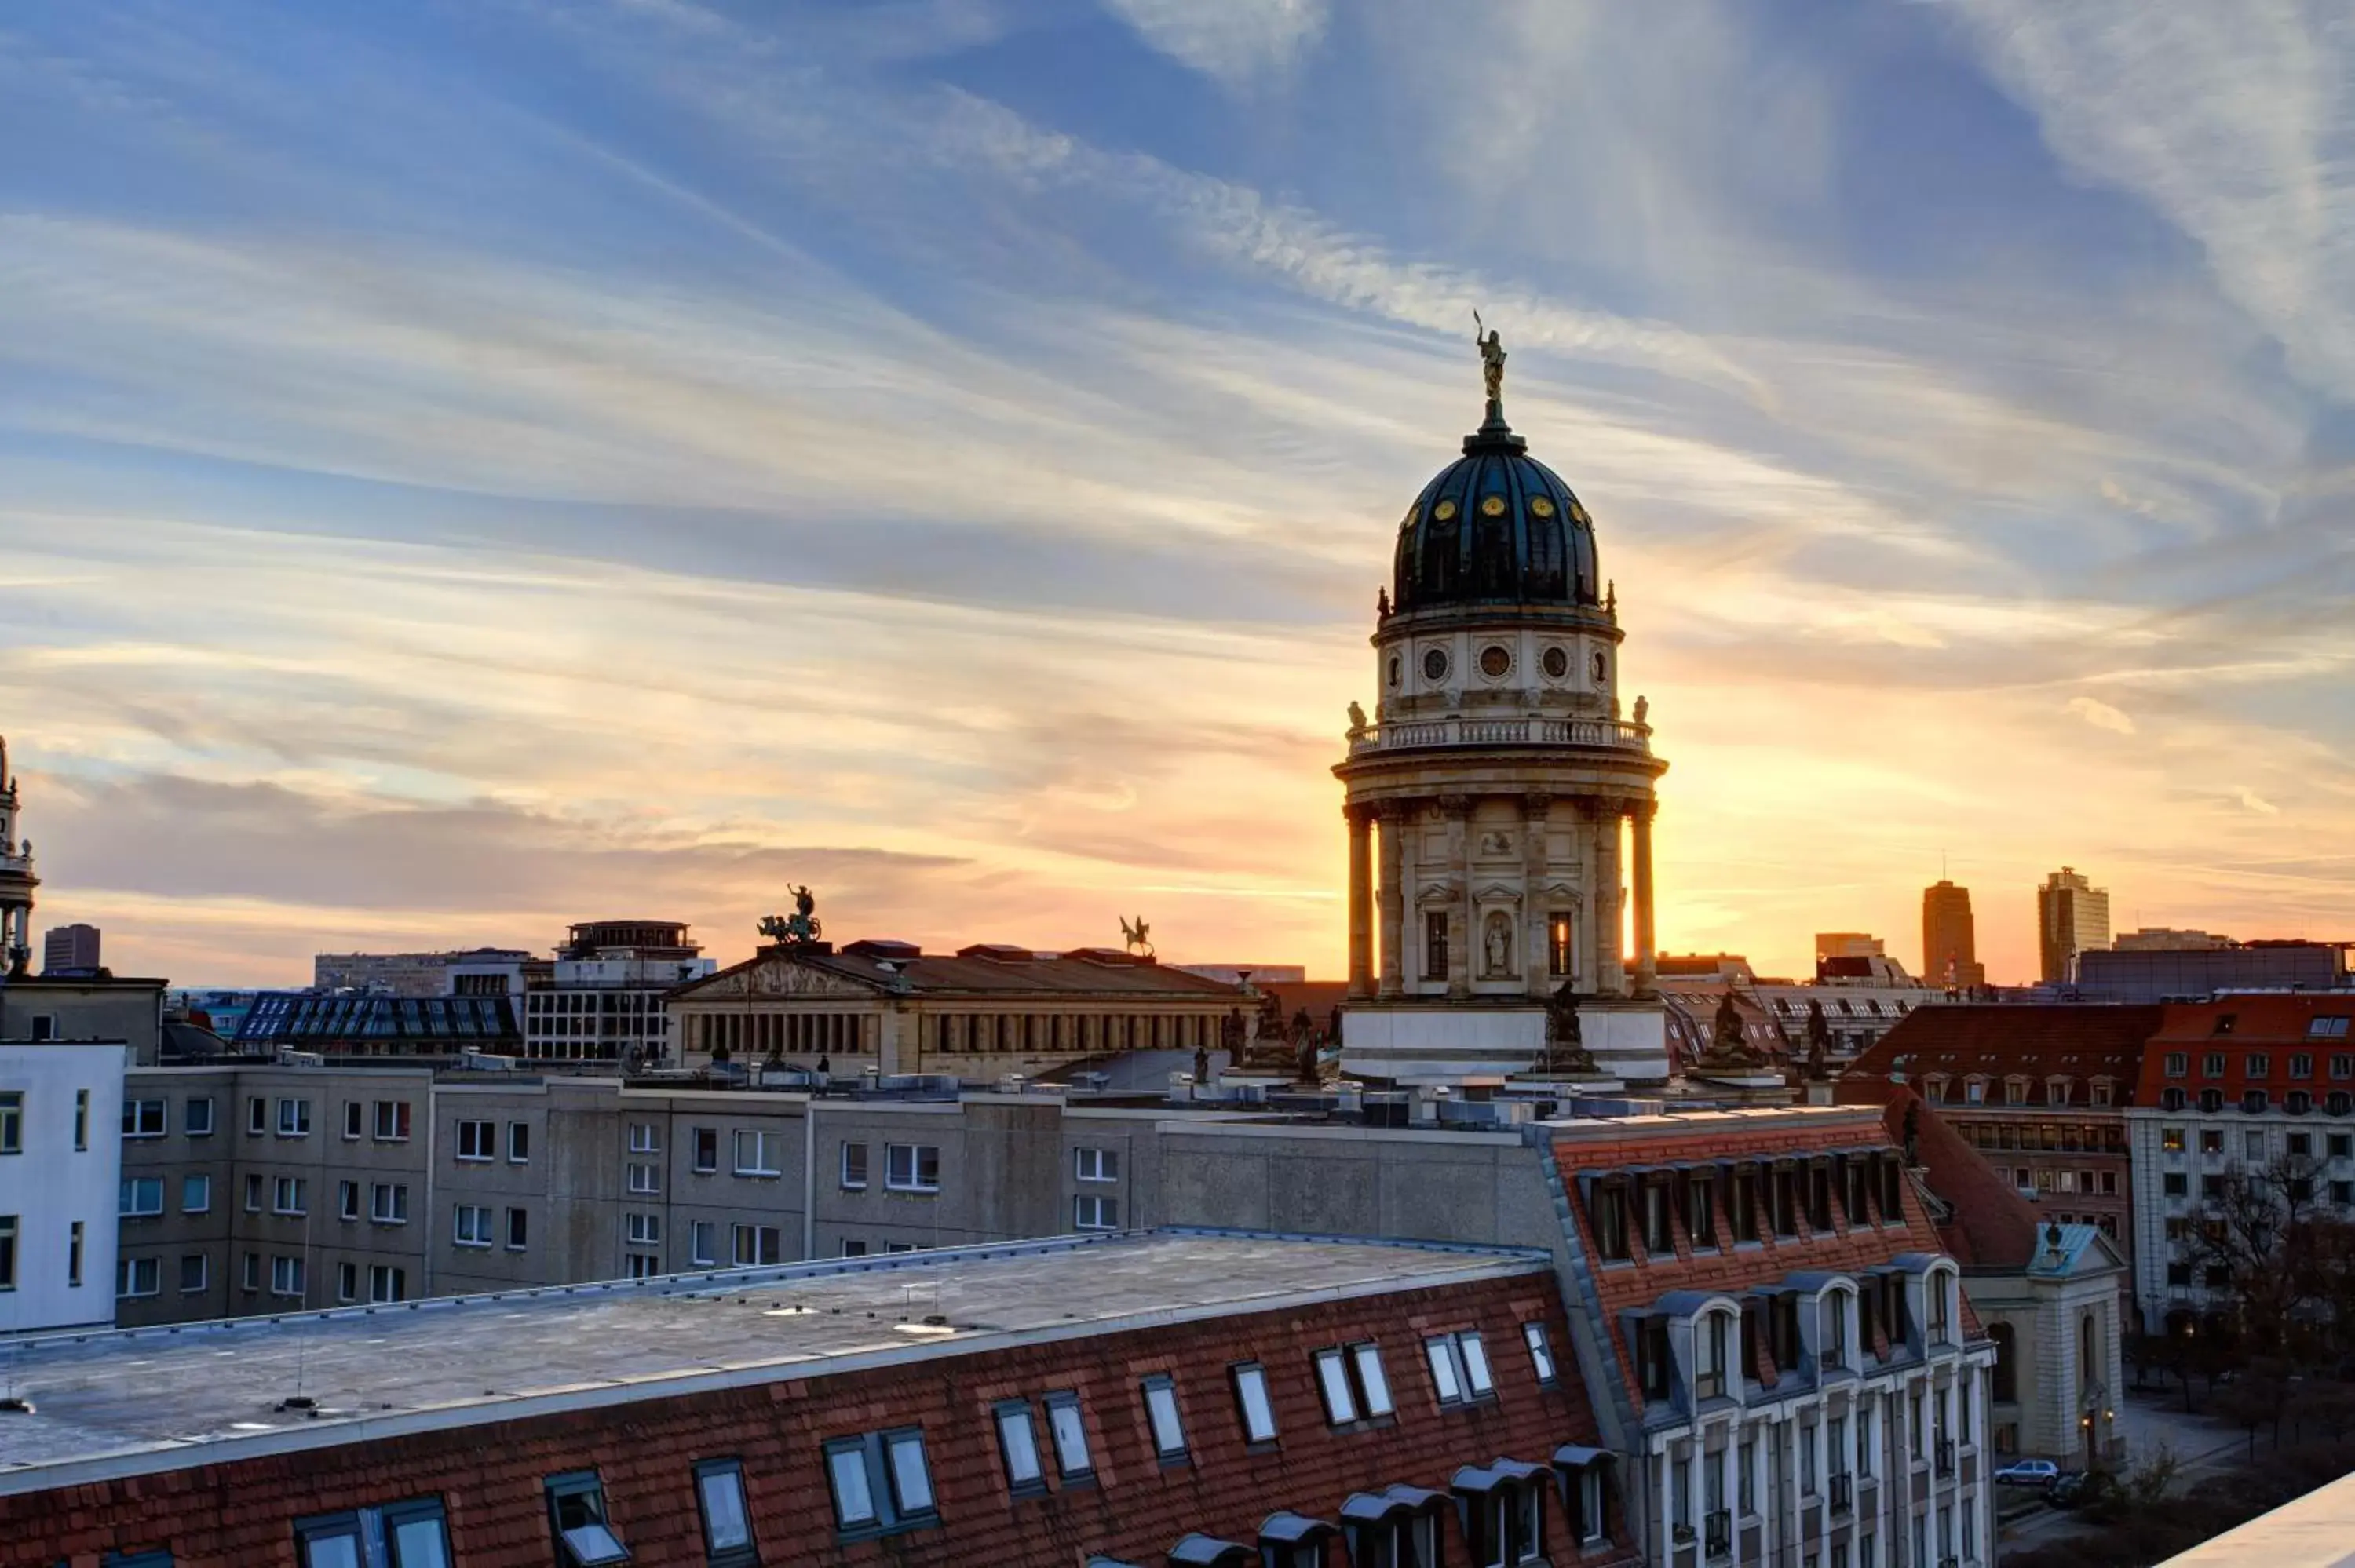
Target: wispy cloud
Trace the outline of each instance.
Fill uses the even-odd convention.
[[[1246,83],[1291,63],[1321,35],[1327,21],[1327,0],[1103,0],[1109,9],[1131,26],[1151,46],[1185,64],[1230,84]]]

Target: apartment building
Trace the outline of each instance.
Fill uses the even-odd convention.
[[[123,1117],[123,1085],[131,1048],[124,1044],[0,1044],[0,1335],[112,1323],[117,1277],[116,1234],[120,1142],[114,1129]]]
[[[2135,1170],[2135,1289],[2146,1328],[2173,1330],[2213,1311],[2230,1282],[2188,1256],[2181,1244],[2201,1217],[2202,1207],[2233,1171],[2275,1171],[2287,1183],[2291,1197],[2346,1218],[2355,1218],[2355,1005],[2348,992],[2224,993],[2209,1001],[2169,1005],[2145,1054],[2137,1100],[2127,1117]]]

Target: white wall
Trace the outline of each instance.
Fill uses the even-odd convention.
[[[25,1097],[22,1154],[0,1155],[0,1216],[15,1215],[17,1222],[16,1289],[0,1293],[0,1333],[112,1323],[114,1309],[123,1089],[132,1048],[123,1044],[0,1044],[0,1090],[21,1091]],[[75,1220],[84,1226],[80,1286],[69,1283],[69,1235]],[[89,1093],[87,1136],[78,1149],[75,1135],[77,1093]]]

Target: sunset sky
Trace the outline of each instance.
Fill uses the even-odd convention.
[[[1946,864],[1973,892],[1993,979],[2030,975],[2034,883],[2065,861],[2112,890],[2115,923],[2354,938],[2355,42],[2339,5],[1557,0],[591,0],[34,5],[0,12],[0,705],[45,885],[35,923],[98,922],[113,968],[194,983],[302,983],[316,949],[552,944],[570,919],[684,917],[725,961],[806,881],[833,937],[1116,944],[1116,916],[1146,914],[1165,958],[1340,965],[1344,705],[1372,698],[1371,613],[1400,513],[1479,416],[1472,309],[1503,330],[1510,418],[1589,506],[1668,772],[1659,823],[1661,944],[1804,969],[1816,929],[1869,928],[1917,962],[1920,888]]]

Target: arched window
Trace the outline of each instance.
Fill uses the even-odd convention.
[[[2016,1402],[2018,1397],[2018,1365],[2015,1330],[2010,1323],[1998,1322],[1989,1327],[1989,1335],[1997,1352],[1992,1373],[1992,1399],[1997,1403]]]

